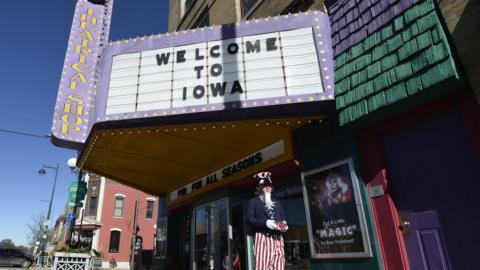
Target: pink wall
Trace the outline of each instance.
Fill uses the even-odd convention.
[[[116,262],[128,262],[130,254],[130,243],[133,229],[135,201],[138,193],[140,209],[138,217],[138,223],[140,230],[138,234],[143,237],[143,250],[152,250],[153,248],[155,230],[154,226],[156,223],[158,211],[158,198],[152,195],[147,194],[127,186],[109,180],[105,180],[105,192],[101,219],[102,227],[100,230],[100,240],[97,248],[103,253],[105,263],[109,262],[111,258],[115,258]],[[121,230],[121,235],[119,253],[109,253],[110,234],[111,228],[117,228]],[[125,195],[123,213],[122,217],[114,217],[115,194],[121,194]],[[152,219],[146,219],[146,208],[147,198],[153,198],[155,199]]]

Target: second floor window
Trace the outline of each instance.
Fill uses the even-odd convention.
[[[152,200],[147,200],[146,209],[146,219],[153,219],[154,203],[154,201]]]
[[[96,216],[97,206],[97,196],[91,196],[89,202],[89,210],[88,215],[91,216]]]
[[[119,217],[121,217],[123,214],[124,201],[124,197],[117,196],[115,199],[115,205],[114,212],[114,216]]]

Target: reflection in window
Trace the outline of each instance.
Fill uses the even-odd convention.
[[[123,215],[124,197],[118,196],[116,197],[115,198],[115,203],[114,216],[117,217],[121,217]]]
[[[296,186],[287,188],[275,193],[279,198],[287,218],[289,229],[284,235],[286,269],[299,270],[310,269],[310,250],[304,203],[301,188],[301,186]]]
[[[147,200],[146,210],[146,214],[145,218],[148,219],[152,219],[153,217],[154,205],[154,201],[152,200]]]
[[[227,202],[225,201],[221,201],[197,208],[195,211],[195,257],[196,269],[200,270],[217,269],[223,269],[223,264],[228,255],[228,237]]]
[[[259,0],[243,0],[244,10],[244,14],[247,14],[251,9]]]
[[[110,235],[109,252],[112,253],[117,253],[119,252],[120,236],[120,231],[114,230],[112,230]]]
[[[167,252],[167,216],[163,216],[158,218],[157,227],[155,249],[155,253],[154,253],[156,257],[165,258],[166,258]]]
[[[185,0],[184,5],[184,14],[188,12],[193,5],[195,1],[196,0]]]

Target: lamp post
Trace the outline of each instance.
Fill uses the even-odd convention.
[[[44,264],[44,256],[43,258],[46,248],[46,233],[48,229],[48,225],[50,221],[51,211],[52,204],[55,191],[58,172],[59,166],[58,162],[56,166],[57,167],[52,166],[42,165],[42,167],[38,172],[40,176],[46,175],[46,168],[55,170],[55,174],[53,186],[49,203],[49,206],[47,214],[47,219],[45,223],[45,227],[44,229],[45,231],[43,239],[43,245],[41,253],[42,259],[41,258],[42,268]]]

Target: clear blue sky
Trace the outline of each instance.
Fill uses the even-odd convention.
[[[56,97],[76,0],[39,0],[37,1],[2,1],[2,14],[0,18],[0,129],[17,131],[42,135],[50,133],[54,104]],[[0,239],[10,238],[18,245],[27,243],[26,235],[27,227],[32,215],[42,211],[47,213],[48,203],[39,201],[50,199],[55,170],[47,170],[47,176],[38,176],[38,171],[42,164],[53,166],[60,164],[59,174],[52,208],[51,227],[54,221],[61,213],[67,200],[69,183],[76,177],[70,173],[66,163],[69,158],[77,155],[76,151],[55,147],[49,140],[0,132]],[[121,39],[166,32],[168,17],[168,0],[115,0],[110,36],[111,40]]]

